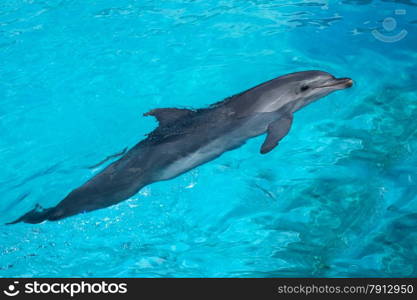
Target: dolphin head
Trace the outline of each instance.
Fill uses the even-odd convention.
[[[295,73],[292,79],[293,84],[294,101],[301,105],[300,108],[331,93],[335,91],[345,89],[351,87],[353,84],[353,80],[349,78],[336,78],[332,75],[326,72],[320,71],[306,71],[302,72]]]
[[[296,111],[310,103],[323,97],[335,91],[351,87],[353,84],[353,80],[349,78],[337,78],[326,72],[313,70],[315,71],[305,71],[293,73],[279,77],[273,80],[272,88],[265,98],[262,99],[262,111],[273,111],[281,108],[285,106],[290,108],[292,112]]]

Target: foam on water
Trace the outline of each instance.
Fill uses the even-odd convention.
[[[140,116],[154,107],[202,107],[282,74],[309,69],[320,69],[356,80],[354,88],[336,93],[305,108],[295,115],[293,128],[278,148],[265,156],[258,154],[263,136],[250,141],[244,146],[173,180],[149,185],[131,199],[113,207],[59,221],[33,225],[0,226],[0,276],[174,276],[179,277],[226,276],[417,276],[417,161],[416,4],[411,1],[321,1],[317,0],[271,1],[114,1],[21,1],[3,0],[0,6],[0,188],[0,222],[4,223],[13,220],[38,204],[46,207],[54,205],[73,189],[101,170],[88,168],[112,154],[134,145],[156,126],[156,121]],[[397,43],[386,43],[375,38],[371,31],[377,30],[389,37],[403,29],[409,34]],[[382,27],[387,16],[397,20],[397,29],[390,33]],[[394,14],[399,8],[407,14]]]

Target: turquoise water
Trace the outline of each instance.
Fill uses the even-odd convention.
[[[157,183],[145,188],[129,200],[113,207],[59,221],[32,225],[0,226],[0,277],[19,276],[225,277],[319,277],[417,276],[417,41],[417,1],[301,1],[230,1],[163,1],[1,0],[0,10],[0,223],[12,221],[38,204],[48,207],[56,204],[69,192],[100,171],[104,167],[88,168],[110,155],[134,145],[156,126],[156,121],[140,116],[155,107],[202,107],[282,74],[309,69],[321,69],[340,77],[352,77],[356,83],[354,88],[333,94],[296,113],[292,130],[278,148],[265,156],[258,154],[263,137],[251,140],[246,145],[171,181]]]

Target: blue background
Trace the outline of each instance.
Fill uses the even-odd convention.
[[[171,181],[153,184],[119,205],[59,221],[33,225],[0,226],[0,276],[97,276],[254,277],[289,276],[318,277],[417,276],[417,118],[416,49],[417,4],[413,1],[334,1],[306,0],[280,1],[182,0],[170,1],[0,0],[0,223],[12,221],[38,204],[47,207],[55,205],[69,192],[101,170],[88,168],[107,156],[134,145],[156,126],[155,120],[140,116],[155,107],[203,107],[282,74],[309,69],[325,70],[339,77],[349,76],[357,82],[354,88],[332,94],[297,113],[290,133],[275,150],[265,156],[258,154],[263,137],[251,140],[246,145]],[[407,36],[394,44],[375,39],[373,29],[390,38],[406,29]],[[384,20],[390,16],[398,22],[392,31]]]

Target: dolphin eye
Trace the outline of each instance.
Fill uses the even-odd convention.
[[[300,90],[303,92],[308,90],[310,87],[307,85],[303,85],[305,86],[302,86]]]

